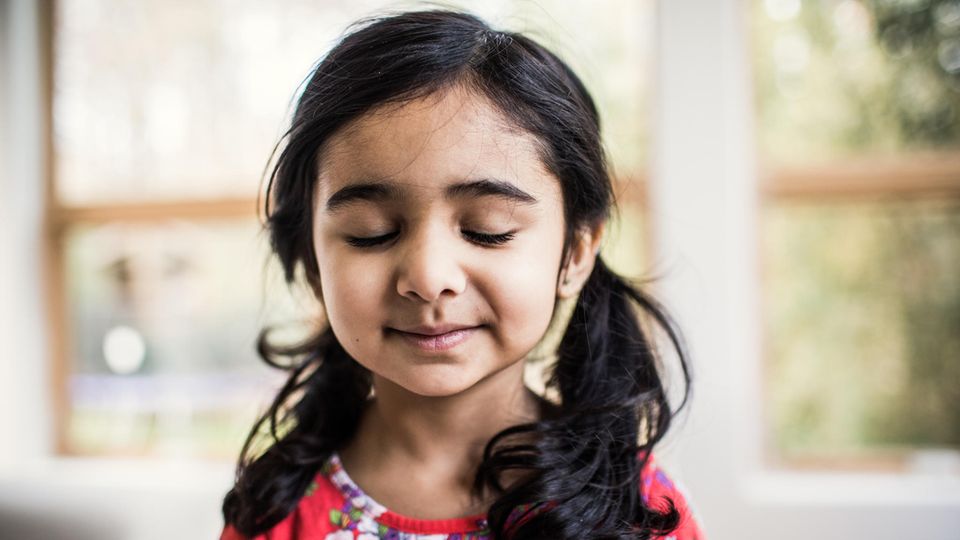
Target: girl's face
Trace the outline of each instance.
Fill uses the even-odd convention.
[[[512,128],[488,101],[465,89],[455,89],[400,105],[382,107],[357,119],[330,139],[322,158],[314,207],[314,241],[323,300],[333,332],[350,355],[380,378],[421,396],[451,396],[470,389],[522,360],[544,335],[554,309],[564,232],[563,202],[559,181],[544,168],[537,156],[534,137]]]

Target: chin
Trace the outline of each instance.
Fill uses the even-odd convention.
[[[462,377],[455,377],[439,373],[418,377],[413,380],[405,381],[401,386],[409,392],[424,397],[447,397],[459,394],[467,390],[472,387],[475,381],[464,380]]]

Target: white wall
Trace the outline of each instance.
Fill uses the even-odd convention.
[[[42,452],[49,444],[49,399],[45,393],[47,374],[45,361],[46,356],[40,288],[43,174],[41,148],[38,57],[35,13],[31,1],[5,0],[0,3],[0,113],[0,175],[0,272],[0,394],[0,425],[8,428],[2,433],[17,433],[14,444],[0,444],[0,460]]]

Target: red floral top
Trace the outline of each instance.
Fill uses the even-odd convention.
[[[484,515],[440,520],[427,520],[411,518],[392,512],[366,495],[351,479],[343,468],[338,456],[335,452],[323,466],[294,511],[265,534],[259,535],[252,540],[469,540],[491,540],[491,535]],[[660,540],[700,540],[704,538],[681,489],[650,458],[641,473],[643,501],[659,509],[667,508],[665,497],[670,498],[681,514],[680,527]],[[246,540],[229,524],[222,532],[220,540]],[[512,517],[522,515],[527,508],[517,508]]]

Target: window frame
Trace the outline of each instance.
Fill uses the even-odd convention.
[[[72,228],[81,225],[111,222],[134,223],[160,223],[167,220],[184,219],[201,222],[228,219],[258,219],[260,201],[256,193],[249,197],[222,196],[218,197],[194,197],[169,200],[71,204],[63,204],[57,196],[56,159],[57,155],[53,137],[54,93],[56,70],[56,26],[59,1],[49,0],[38,10],[41,86],[41,102],[43,111],[44,205],[43,211],[44,269],[44,295],[47,300],[46,321],[49,332],[49,389],[52,402],[52,419],[53,451],[55,455],[68,456],[80,455],[70,447],[67,434],[70,411],[69,382],[72,371],[71,354],[72,348],[64,263],[65,237]]]

